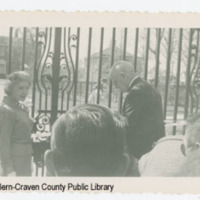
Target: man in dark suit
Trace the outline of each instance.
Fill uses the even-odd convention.
[[[113,65],[111,70],[110,77],[112,81],[116,88],[118,88],[123,92],[127,92],[123,105],[122,114],[126,117],[128,122],[126,134],[127,144],[128,148],[128,152],[137,158],[140,158],[144,154],[151,150],[153,144],[159,139],[164,136],[164,125],[162,111],[162,106],[161,97],[157,90],[154,89],[150,84],[143,80],[135,73],[134,68],[129,62],[123,61],[118,61]]]

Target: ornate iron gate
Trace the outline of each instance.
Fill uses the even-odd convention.
[[[49,146],[49,134],[51,131],[51,126],[58,116],[70,108],[78,104],[82,104],[91,102],[90,98],[96,85],[95,99],[93,103],[104,104],[113,109],[120,111],[123,99],[123,94],[116,91],[113,87],[108,77],[110,68],[115,61],[120,60],[127,60],[132,63],[134,67],[142,77],[150,82],[160,91],[163,101],[163,111],[166,124],[166,131],[171,134],[184,133],[184,126],[177,127],[172,125],[185,119],[190,115],[199,112],[200,105],[199,101],[200,95],[200,33],[199,29],[170,29],[158,28],[154,29],[146,28],[114,28],[108,29],[103,27],[98,29],[92,28],[62,28],[58,27],[54,28],[15,28],[11,27],[9,31],[8,43],[3,45],[8,47],[7,56],[7,74],[19,69],[26,70],[26,64],[30,62],[33,80],[32,91],[30,95],[33,103],[31,113],[36,121],[33,132],[38,136],[34,143],[34,160],[36,164],[36,175],[40,174],[38,169],[42,169],[41,173],[44,174],[44,167],[43,156],[44,152]],[[104,99],[101,98],[102,88],[106,90]],[[0,36],[0,47],[3,40]],[[20,68],[15,67],[20,63]]]
[[[69,106],[68,103],[64,105],[66,98],[69,102],[69,94],[74,86],[74,97],[76,97],[77,67],[78,69],[78,52],[76,49],[75,55],[75,59],[73,59],[72,52],[72,48],[78,49],[79,41],[79,27],[77,30],[77,35],[71,35],[71,29],[69,28],[67,33],[66,28],[46,28],[45,31],[40,31],[36,30],[36,43],[35,48],[36,56],[39,51],[41,55],[38,63],[35,57],[34,74],[33,88],[32,101],[33,101],[32,116],[34,116],[36,120],[34,131],[37,134],[41,135],[40,140],[34,144],[35,149],[34,150],[35,154],[34,156],[37,167],[43,167],[43,156],[46,149],[49,148],[49,135],[47,134],[51,132],[51,127],[54,122],[57,118],[58,114],[61,114],[67,110]],[[37,115],[35,115],[35,110],[39,111]],[[75,98],[74,105],[75,105],[76,100]],[[68,38],[65,36],[68,35]],[[44,173],[42,170],[42,174]]]

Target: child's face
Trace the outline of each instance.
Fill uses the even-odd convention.
[[[20,82],[16,84],[13,88],[11,96],[18,101],[23,101],[25,100],[27,96],[29,91],[29,87],[30,87],[28,82],[26,81],[20,81]]]

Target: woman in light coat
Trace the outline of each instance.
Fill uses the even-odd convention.
[[[16,176],[31,176],[31,158],[32,152],[31,133],[33,121],[29,116],[28,110],[24,103],[27,96],[31,84],[30,77],[26,72],[21,71],[17,71],[10,75],[4,89],[6,95],[5,95],[0,108],[0,176],[8,176],[11,174],[16,174]]]

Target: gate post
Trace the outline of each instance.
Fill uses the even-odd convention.
[[[55,36],[54,49],[54,53],[52,67],[52,85],[51,108],[51,125],[53,124],[57,117],[58,104],[59,86],[59,80],[60,62],[61,44],[61,28],[55,28]]]

